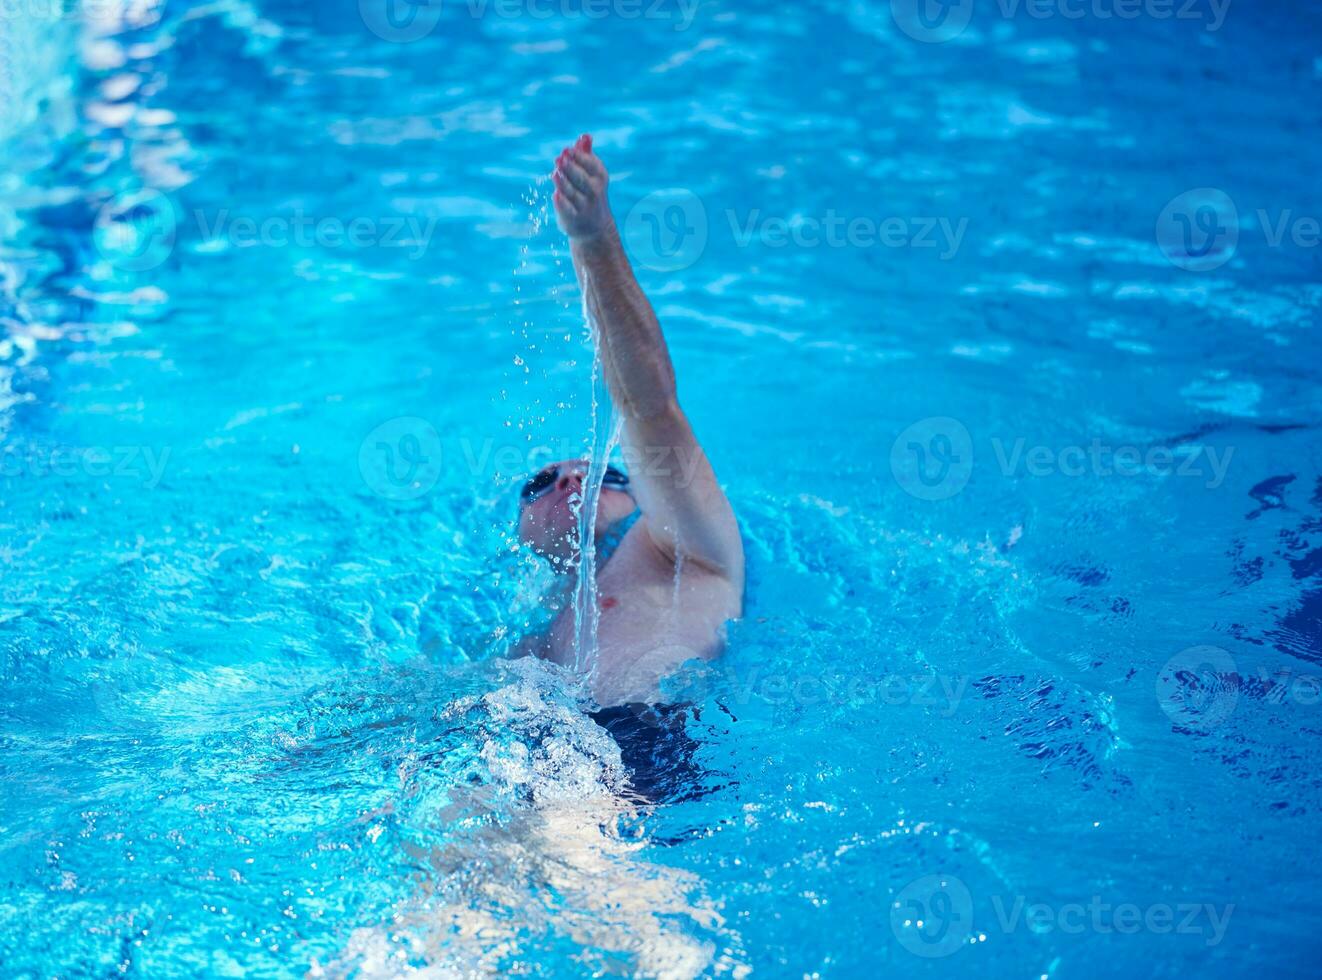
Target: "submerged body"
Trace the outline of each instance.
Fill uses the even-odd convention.
[[[612,402],[621,419],[621,450],[626,459],[646,462],[600,486],[593,532],[597,542],[622,533],[618,545],[599,566],[594,583],[598,614],[596,662],[591,672],[592,694],[601,706],[657,701],[661,682],[691,658],[709,659],[721,652],[727,621],[741,616],[745,566],[742,544],[735,516],[677,399],[673,368],[658,320],[634,277],[606,199],[607,174],[586,135],[560,154],[553,174],[557,219],[570,240],[575,271],[585,299]],[[554,463],[532,478],[524,490],[519,527],[521,539],[573,577],[579,566],[578,517],[589,467],[583,459]],[[530,651],[562,665],[581,667],[579,617],[572,603],[560,613],[547,635],[530,642]]]

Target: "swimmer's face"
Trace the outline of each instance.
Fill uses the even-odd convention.
[[[549,464],[528,480],[521,493],[519,528],[519,539],[546,558],[570,559],[576,550],[578,534],[578,511],[589,463],[578,458]],[[627,477],[612,467],[608,471],[599,496],[594,533],[600,539],[614,524],[630,515],[637,507],[627,488]]]

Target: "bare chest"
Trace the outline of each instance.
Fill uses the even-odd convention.
[[[716,657],[724,642],[724,622],[739,615],[739,598],[726,581],[700,567],[679,565],[664,559],[647,540],[634,534],[632,529],[596,576],[597,652],[594,692],[599,702],[609,704],[655,700],[657,684],[687,660]],[[549,634],[549,659],[567,666],[574,666],[580,627],[573,602],[558,615]]]

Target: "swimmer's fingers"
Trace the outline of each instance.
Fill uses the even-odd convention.
[[[578,161],[575,155],[571,155],[562,159],[559,168],[577,190],[588,196],[594,196],[599,192],[599,188],[590,177],[588,173]]]
[[[589,150],[584,151],[576,148],[573,155],[576,161],[590,177],[599,182],[599,186],[604,186],[608,177],[606,169],[598,157]]]
[[[582,193],[588,193],[591,188],[585,184],[581,175],[576,178],[570,174],[570,170],[573,165],[573,148],[565,147],[556,158],[554,171],[567,179],[568,184]]]
[[[580,210],[584,208],[587,202],[585,196],[574,187],[561,169],[557,168],[552,175],[552,179],[562,200],[576,210]]]

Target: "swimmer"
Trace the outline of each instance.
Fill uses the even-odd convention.
[[[607,200],[608,171],[593,151],[589,134],[562,150],[555,163],[553,204],[561,230],[568,236],[575,273],[594,322],[605,382],[622,423],[622,451],[626,460],[638,461],[630,475],[612,467],[604,470],[594,529],[597,544],[620,538],[596,570],[598,661],[591,692],[602,707],[657,702],[660,683],[690,658],[713,659],[722,651],[726,623],[741,616],[745,557],[735,515],[677,399],[673,368],[659,322],[633,274]],[[572,459],[552,463],[533,475],[521,489],[519,539],[569,575],[577,574],[578,510],[588,472],[587,461]],[[565,666],[574,666],[577,635],[573,604],[560,611],[546,635],[526,640],[523,650]]]

